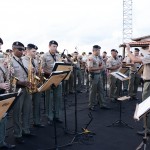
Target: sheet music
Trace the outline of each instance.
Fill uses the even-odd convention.
[[[145,114],[146,112],[150,110],[150,97],[148,97],[148,98],[139,104],[137,104],[134,116],[134,120],[135,119],[139,120],[141,116]]]
[[[45,91],[49,89],[52,84],[53,84],[57,87],[66,76],[68,75],[69,71],[55,71],[53,72],[52,72],[49,79],[47,80],[49,81],[47,81],[40,87],[38,89],[39,92]]]
[[[6,114],[6,113],[9,108],[12,104],[15,98],[16,97],[11,97],[13,98],[9,98],[5,100],[0,101],[0,120],[7,115]]]
[[[129,77],[119,72],[112,72],[111,74],[117,78],[122,81],[130,79],[129,78]]]

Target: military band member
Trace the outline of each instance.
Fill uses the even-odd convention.
[[[56,115],[56,122],[61,123],[63,122],[60,119],[61,104],[62,100],[62,88],[61,84],[55,88],[53,89],[55,90],[50,89],[46,91],[46,99],[45,103],[46,109],[46,114],[48,118],[48,124],[53,124],[53,116],[54,118],[53,109],[53,98],[55,99],[55,103],[56,109],[55,107]],[[58,43],[55,41],[53,40],[49,42],[49,51],[43,55],[42,60],[43,63],[42,64],[43,69],[44,73],[48,79],[48,77],[49,77],[52,71],[54,63],[57,61],[57,62],[60,61],[60,56],[57,52]]]
[[[126,44],[126,50],[130,59],[135,63],[142,63],[144,66],[143,75],[144,85],[143,89],[142,98],[143,101],[147,99],[150,95],[150,45],[148,50],[149,54],[148,54],[143,57],[137,57],[130,52],[130,48],[129,44]],[[149,114],[147,120],[148,134],[150,134],[150,118]],[[139,134],[144,135],[145,131],[141,131],[139,132],[137,133]]]
[[[11,60],[11,64],[14,70],[14,76],[18,78],[17,84],[16,87],[17,89],[22,88],[23,93],[22,94],[17,101],[14,107],[13,114],[14,132],[15,139],[17,143],[22,144],[24,143],[24,139],[22,138],[23,134],[25,136],[32,136],[31,132],[30,131],[30,118],[32,102],[32,95],[28,93],[27,88],[30,87],[30,83],[28,80],[28,72],[24,65],[23,66],[22,58],[23,52],[25,48],[23,44],[20,42],[17,41],[12,44],[13,54],[13,56]]]
[[[130,65],[131,65],[129,75],[130,78],[129,83],[129,90],[128,94],[131,98],[133,100],[138,100],[138,98],[136,97],[138,89],[139,84],[141,79],[140,75],[137,73],[137,71],[141,64],[140,63],[136,63],[132,62],[130,58],[128,57],[127,58],[127,59],[126,63]],[[139,51],[141,51],[137,48],[134,49],[134,54],[132,54],[136,57],[140,57],[139,55]]]
[[[0,120],[0,149],[11,149],[15,147],[15,145],[11,145],[5,142],[6,130],[6,126],[7,118],[6,116],[4,117]],[[4,60],[3,56],[1,56],[0,61],[0,94],[5,94],[3,93],[7,90],[9,90],[10,86],[8,83],[5,83],[5,78],[6,74],[4,64],[3,66]],[[0,48],[1,50],[1,45],[3,45],[3,41],[0,37]]]
[[[122,86],[122,85],[121,81],[113,76],[114,75],[109,74],[109,78],[110,90],[109,96],[113,102],[114,101],[117,99],[121,92]],[[107,61],[107,68],[108,68],[110,73],[118,71],[121,66],[121,62],[119,58],[117,56],[117,51],[114,49],[112,49],[111,52],[111,56]]]
[[[97,96],[100,107],[101,108],[108,108],[106,102],[104,95],[104,91],[103,86],[101,75],[101,71],[103,68],[103,64],[102,59],[99,58],[100,52],[101,47],[97,45],[94,45],[93,48],[93,54],[90,56],[89,56],[87,64],[88,64],[88,69],[90,77],[90,86],[89,103],[89,109],[93,111],[95,110],[95,106],[97,103],[96,99],[96,95],[99,95]]]
[[[33,72],[33,76],[38,76],[38,73],[39,69],[38,71],[39,67],[38,69],[39,65],[37,60],[36,62],[35,55],[36,57],[36,52],[38,48],[36,45],[32,44],[28,44],[26,48],[26,55],[22,57],[22,60],[25,67],[26,68],[29,70],[29,66],[30,60],[31,57],[32,69],[30,68]],[[33,110],[33,121],[34,125],[32,126],[37,127],[43,127],[45,126],[41,124],[40,115],[40,107],[41,93],[36,91],[36,92],[32,93]],[[35,82],[36,78],[33,78],[34,82],[33,80],[34,83],[32,84],[36,83],[36,81]],[[36,89],[36,87],[39,85],[35,85],[35,91]],[[40,81],[39,79],[39,82],[37,82],[38,84]]]
[[[78,82],[77,87],[77,91],[78,93],[82,93],[81,89],[82,89],[81,85],[82,87],[81,83],[82,77],[81,70],[81,66],[80,65],[82,61],[82,59],[79,55],[78,52],[75,51],[73,54],[73,58],[72,59],[74,64],[76,68],[75,67],[76,71],[76,74],[77,84]]]

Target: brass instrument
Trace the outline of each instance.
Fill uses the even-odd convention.
[[[33,71],[32,63],[32,59],[30,56],[28,71],[28,82],[31,84],[27,87],[27,91],[31,94],[37,92],[37,87],[40,81],[40,78],[38,76],[37,77]]]
[[[5,93],[9,93],[17,91],[16,90],[16,85],[18,78],[14,76],[13,75],[12,70],[13,68],[11,66],[11,59],[10,55],[7,55],[7,64],[6,77],[6,81],[5,82],[9,84],[10,89],[5,91]]]
[[[44,77],[44,72],[42,66],[42,58],[40,58],[38,69],[38,76],[40,79],[40,83],[38,84],[43,84],[45,80],[46,81],[49,80]]]

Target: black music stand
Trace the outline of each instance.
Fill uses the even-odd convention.
[[[106,127],[120,126],[119,127],[123,126],[127,127],[131,129],[133,129],[133,127],[129,126],[127,123],[122,120],[122,102],[129,99],[131,97],[124,96],[117,99],[118,102],[119,100],[119,119],[114,122]]]
[[[117,98],[117,100],[119,103],[119,108],[120,106],[119,113],[119,120],[118,120],[114,122],[110,125],[106,126],[108,127],[121,126],[119,127],[123,126],[127,127],[131,129],[133,129],[133,128],[129,126],[126,122],[122,121],[122,101],[124,101],[130,98],[131,97],[124,96],[122,97]],[[111,75],[112,75],[116,78],[123,82],[124,81],[129,79],[129,77],[120,72],[112,72]]]
[[[50,89],[52,89],[54,91],[61,82],[67,77],[70,72],[71,71],[54,71],[50,76],[47,82],[45,83],[39,88],[38,89],[39,92],[44,91]],[[65,146],[70,146],[70,142],[69,144],[64,144],[66,145],[59,146],[57,140],[57,135],[56,120],[56,115],[55,104],[55,100],[53,96],[53,112],[54,116],[53,121],[54,119],[54,132],[55,140],[55,144],[54,148],[47,148],[44,150],[53,150],[51,149],[58,150],[60,148],[67,147]]]
[[[70,63],[56,62],[55,63],[52,71],[70,71],[66,78],[62,81],[62,82],[64,86],[64,81],[68,81],[70,77],[71,73],[72,69],[73,71],[73,67]],[[70,133],[69,133],[67,125],[67,119],[66,104],[66,99],[67,101],[66,94],[65,90],[64,88],[63,94],[64,108],[64,117],[65,123],[64,132],[68,134],[72,134]]]
[[[135,149],[138,150],[142,149],[142,146],[144,150],[146,150],[147,146],[147,143],[149,138],[147,132],[148,132],[147,121],[148,115],[150,112],[150,97],[148,97],[148,98],[139,104],[136,105],[135,113],[134,114],[134,119],[139,121],[142,117],[144,119],[144,123],[145,131],[142,142],[141,141],[140,145]]]

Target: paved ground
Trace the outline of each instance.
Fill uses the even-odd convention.
[[[137,146],[142,142],[142,136],[139,136],[135,133],[142,128],[142,122],[137,122],[133,119],[133,115],[135,110],[135,106],[138,101],[127,101],[122,103],[123,107],[122,119],[134,128],[132,129],[124,127],[106,127],[119,118],[119,107],[118,103],[111,103],[110,101],[111,110],[102,110],[97,105],[97,111],[92,112],[93,120],[88,128],[88,129],[96,134],[92,137],[87,136],[75,136],[78,137],[75,141],[71,146],[63,148],[63,150],[135,150]],[[42,121],[47,127],[40,129],[33,128],[31,124],[31,130],[38,136],[30,138],[25,138],[25,144],[21,145],[17,145],[16,150],[34,150],[41,149],[50,148],[54,147],[54,126],[47,125],[47,121],[44,115],[44,110],[42,110]],[[90,121],[88,116],[89,112],[88,105],[88,93],[77,94],[77,123],[78,127],[77,129],[78,133],[81,133],[81,128],[86,126],[84,125]],[[68,95],[67,98],[67,124],[69,132],[75,132],[75,118],[74,95]],[[62,124],[57,124],[57,133],[58,145],[63,145],[71,142],[75,135],[65,134],[64,129],[64,123]],[[11,119],[11,115],[10,113],[8,121],[7,139],[10,143],[14,143],[13,133]],[[141,92],[138,92],[139,103],[141,99]],[[64,120],[64,113],[62,110],[62,120]],[[150,147],[148,142],[149,149]]]

